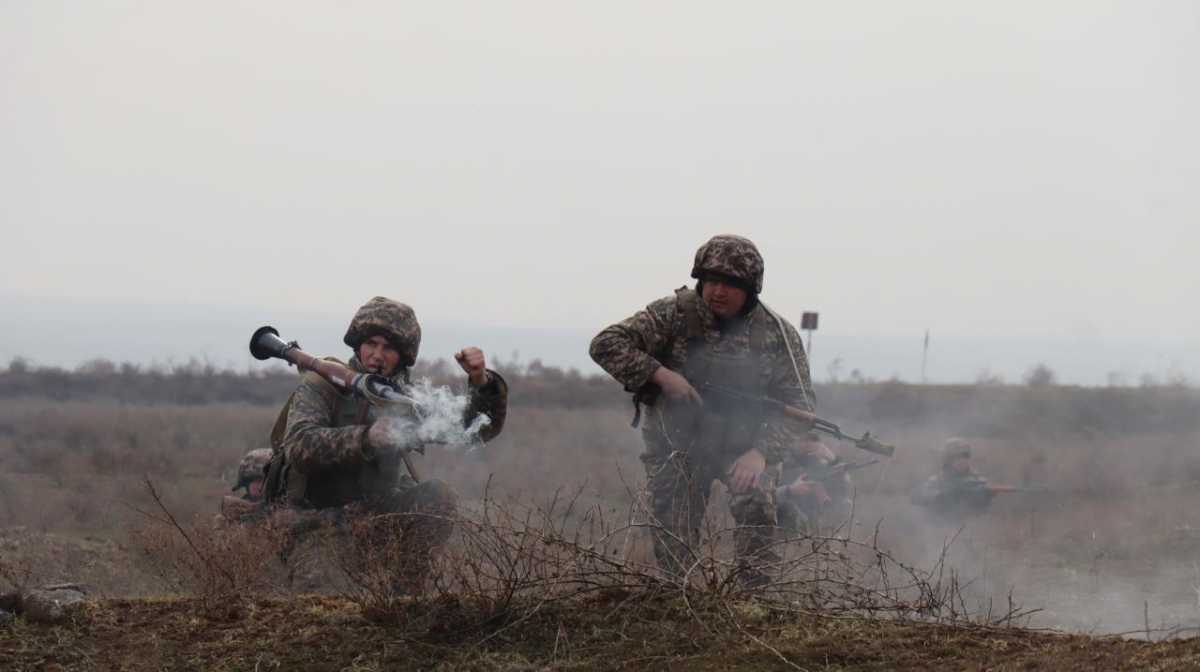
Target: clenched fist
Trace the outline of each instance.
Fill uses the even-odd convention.
[[[486,363],[484,353],[478,347],[467,347],[454,354],[455,359],[463,370],[467,373],[470,384],[477,386],[481,386],[487,383]]]

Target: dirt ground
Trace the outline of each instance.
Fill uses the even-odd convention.
[[[385,625],[364,620],[357,607],[339,597],[308,597],[247,602],[215,619],[204,615],[194,602],[175,600],[108,600],[91,605],[66,626],[39,626],[21,622],[0,630],[0,663],[12,672],[60,670],[388,670],[411,669],[456,670],[795,670],[1191,670],[1200,665],[1200,640],[1175,640],[1154,643],[1008,629],[962,628],[910,623],[777,616],[765,611],[746,620],[745,632],[709,632],[677,601],[644,602],[632,605],[609,597],[568,609],[547,609],[524,621],[485,631],[472,624],[467,605],[445,604],[412,616],[414,622]]]

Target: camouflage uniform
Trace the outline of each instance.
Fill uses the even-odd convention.
[[[816,534],[822,517],[837,527],[849,516],[851,484],[849,474],[843,471],[815,481],[812,476],[842,464],[842,459],[826,446],[815,433],[809,433],[804,443],[788,450],[782,463],[780,485],[777,489],[778,523],[780,528],[790,533]],[[791,493],[787,487],[799,479],[819,484],[830,501],[823,501],[817,493],[800,496]]]
[[[655,535],[655,554],[662,569],[682,574],[694,561],[689,552],[697,547],[711,482],[718,479],[729,488],[728,472],[737,457],[755,448],[766,458],[767,467],[752,489],[730,496],[730,510],[739,527],[735,533],[735,552],[744,569],[753,574],[752,564],[775,559],[767,550],[776,521],[775,486],[784,451],[802,437],[806,428],[748,405],[737,408],[708,397],[703,407],[660,397],[650,379],[660,366],[681,373],[702,394],[706,384],[720,385],[751,396],[764,396],[808,410],[814,407],[807,360],[796,329],[756,300],[762,286],[763,260],[751,241],[735,236],[716,236],[698,250],[691,277],[701,280],[695,290],[685,287],[600,332],[590,343],[592,359],[636,396],[634,401],[647,407],[641,430],[646,450],[641,457],[647,473],[652,512],[669,534]],[[741,281],[747,291],[747,304],[740,316],[720,321],[700,296],[701,283],[708,272]]]
[[[970,458],[970,445],[960,438],[950,438],[944,447],[941,473],[931,476],[911,492],[910,499],[913,504],[926,508],[937,515],[954,518],[986,512],[996,494],[988,488],[988,480],[968,468],[963,474],[953,471],[951,466],[957,458]]]
[[[403,564],[397,571],[407,590],[418,590],[429,566],[430,553],[445,542],[453,529],[449,516],[456,510],[456,497],[450,487],[440,480],[415,481],[406,471],[400,454],[379,455],[367,441],[367,432],[380,410],[362,398],[346,395],[312,372],[305,375],[289,402],[284,432],[275,449],[284,455],[283,497],[289,507],[323,512],[322,518],[335,519],[366,514],[425,514],[381,517],[379,532],[385,539],[403,535]],[[416,361],[421,333],[411,307],[377,296],[357,311],[343,341],[356,350],[359,344],[376,334],[385,336],[402,357],[390,380],[402,386],[409,383],[409,369]],[[507,385],[498,373],[488,370],[484,386],[469,385],[470,401],[463,418],[465,426],[481,413],[492,421],[479,434],[485,442],[498,435],[504,425],[507,405]],[[347,365],[355,371],[366,372],[355,355]]]
[[[232,490],[245,489],[245,498],[255,502],[262,497],[259,486],[266,477],[265,471],[272,457],[272,450],[267,448],[260,448],[249,451],[242,459],[239,464],[237,474],[237,480]]]
[[[262,448],[249,451],[238,464],[237,480],[231,491],[245,489],[241,496],[224,495],[220,507],[220,512],[215,520],[217,525],[256,523],[262,521],[267,514],[263,500],[262,485],[266,477],[266,470],[273,454],[271,449]]]

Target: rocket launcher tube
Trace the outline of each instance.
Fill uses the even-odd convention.
[[[373,374],[359,373],[337,362],[316,357],[301,349],[296,341],[286,342],[279,337],[277,330],[270,326],[263,326],[253,333],[250,343],[250,352],[256,359],[263,360],[271,358],[281,359],[303,371],[307,370],[316,373],[335,386],[372,402],[413,403],[412,399],[402,393],[386,378]]]

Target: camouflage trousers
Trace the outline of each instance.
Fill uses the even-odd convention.
[[[439,480],[430,480],[419,483],[407,479],[388,492],[371,496],[344,506],[319,509],[284,508],[271,516],[276,525],[285,525],[295,540],[313,530],[334,528],[342,542],[352,545],[343,567],[348,573],[363,576],[385,570],[397,593],[418,594],[423,591],[431,568],[433,556],[448,540],[453,531],[453,517],[457,510],[457,496],[447,484]]]
[[[653,535],[655,557],[660,568],[682,578],[701,559],[700,550],[701,533],[712,482],[716,479],[730,489],[728,473],[737,455],[698,458],[683,452],[667,452],[655,449],[648,442],[647,451],[641,456],[648,479],[649,506],[656,523]],[[776,488],[778,465],[769,465],[749,491],[729,494],[729,508],[736,525],[733,533],[735,559],[743,585],[758,586],[767,582],[766,568],[780,560],[771,549],[776,525]]]

